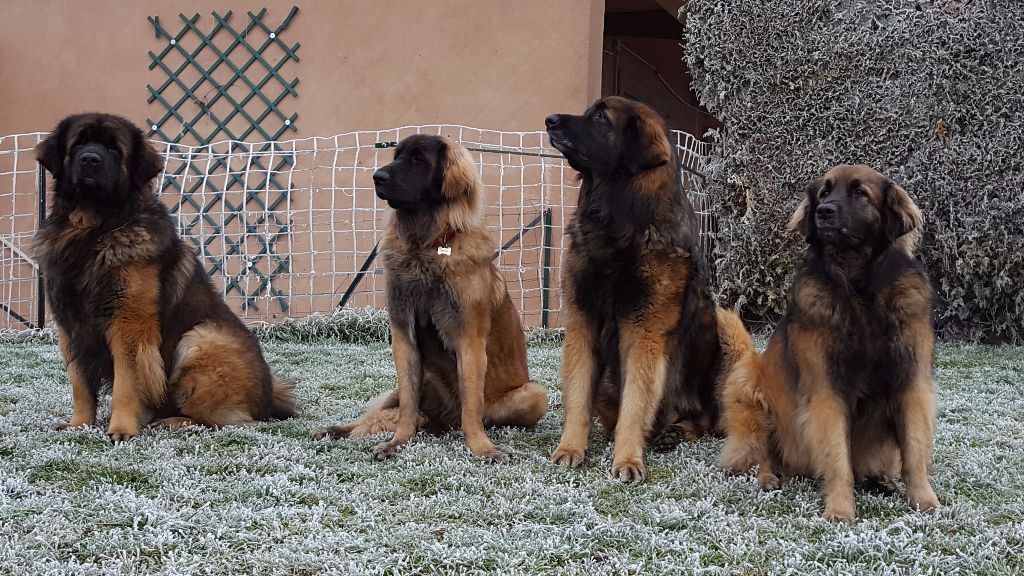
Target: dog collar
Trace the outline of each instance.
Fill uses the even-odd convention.
[[[436,248],[437,250],[437,254],[441,255],[450,256],[453,251],[449,245],[455,235],[455,231],[448,230],[433,240],[431,247]]]

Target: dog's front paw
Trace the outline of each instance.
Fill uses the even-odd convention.
[[[675,450],[684,439],[686,439],[685,434],[682,429],[675,426],[668,427],[650,441],[650,445],[651,449],[657,452],[669,452]]]
[[[107,430],[107,435],[111,442],[114,443],[122,442],[138,436],[139,432],[138,428],[133,428],[125,426],[112,426]]]
[[[781,489],[782,485],[781,479],[773,472],[762,467],[762,468],[758,470],[757,479],[758,485],[760,489],[766,492],[775,491]]]
[[[59,424],[55,427],[56,430],[61,431],[80,429],[87,428],[95,424],[92,422],[84,422],[86,421],[79,422],[72,420],[73,421],[66,422]]]
[[[513,452],[511,448],[505,446],[493,445],[489,449],[485,449],[478,451],[473,451],[475,456],[489,463],[500,464],[508,463],[510,460]]]
[[[624,483],[640,483],[644,481],[646,474],[646,468],[641,458],[630,458],[620,461],[612,462],[611,475],[617,480]]]
[[[384,460],[395,456],[400,448],[405,445],[405,442],[397,442],[393,441],[382,442],[376,445],[372,450],[373,457],[378,460]]]
[[[840,503],[842,504],[827,504],[823,516],[828,522],[840,522],[848,524],[853,524],[856,516],[853,504]]]
[[[660,452],[667,452],[675,450],[677,446],[683,442],[690,442],[699,440],[705,431],[696,421],[688,420],[681,420],[673,424],[668,426],[652,439],[650,445],[653,450]]]
[[[940,504],[933,490],[930,487],[926,490],[922,490],[920,494],[915,494],[908,492],[908,499],[911,509],[922,512],[932,512],[938,508]]]
[[[328,439],[332,440],[349,437],[350,428],[346,426],[341,425],[337,426],[333,426],[325,427],[313,430],[310,434],[311,439],[316,440]]]
[[[862,482],[862,487],[865,491],[874,492],[886,495],[892,495],[899,492],[899,485],[894,477],[887,475],[876,475],[865,478]]]
[[[574,468],[581,466],[585,460],[585,449],[578,449],[559,445],[551,455],[550,458],[551,462],[558,465]]]

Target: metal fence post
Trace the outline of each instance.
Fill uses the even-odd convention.
[[[46,219],[46,170],[40,163],[37,167],[38,175],[37,179],[38,193],[38,214],[39,218],[37,230],[42,228]],[[36,262],[38,301],[38,314],[37,327],[41,329],[46,326],[46,310],[45,285],[43,275],[41,262]]]
[[[543,212],[542,231],[543,255],[542,271],[541,312],[541,324],[543,328],[549,328],[549,301],[550,279],[551,243],[552,213],[552,209],[548,208]]]

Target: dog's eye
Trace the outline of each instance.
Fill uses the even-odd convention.
[[[117,155],[115,154],[119,154],[119,150],[115,147],[114,147],[110,146],[112,147],[107,147],[107,150],[111,153]]]
[[[869,198],[870,194],[866,188],[862,187],[857,187],[854,192],[855,196],[859,198]]]
[[[826,187],[822,187],[818,192],[817,196],[820,200],[820,198],[824,198],[828,193],[828,188]]]
[[[595,118],[601,120],[608,120],[608,117],[604,110],[598,110],[595,114]]]

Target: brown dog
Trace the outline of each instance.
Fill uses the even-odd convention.
[[[141,425],[161,417],[156,426],[171,427],[194,422],[210,426],[233,425],[294,415],[292,388],[274,381],[255,338],[220,298],[191,249],[182,242],[172,219],[151,188],[151,181],[163,168],[162,160],[136,127],[123,118],[104,114],[84,114],[66,118],[36,150],[39,163],[54,176],[55,186],[52,210],[36,238],[35,250],[45,278],[46,294],[58,327],[60,348],[66,362],[73,395],[73,415],[64,428],[95,424],[98,393],[105,387],[112,387],[112,415],[107,435],[115,441],[137,436]]]
[[[578,207],[568,228],[569,244],[562,271],[566,325],[562,370],[565,417],[562,439],[550,458],[556,463],[575,467],[583,463],[592,419],[596,415],[615,442],[611,475],[625,482],[639,482],[645,478],[644,447],[649,443],[660,449],[672,449],[680,442],[713,430],[717,417],[715,385],[722,361],[714,304],[709,292],[706,268],[696,245],[697,225],[694,211],[680,183],[678,162],[661,117],[646,105],[615,96],[599,100],[581,116],[556,114],[545,119],[550,140],[582,178]]]
[[[825,518],[850,522],[855,518],[854,480],[874,481],[892,489],[901,474],[912,508],[928,511],[940,505],[928,481],[936,417],[933,366],[932,291],[921,262],[913,255],[922,222],[920,211],[902,188],[866,165],[840,165],[813,183],[789,224],[803,233],[809,245],[806,261],[791,287],[787,311],[762,356],[757,355],[748,337],[738,344],[743,356],[726,376],[722,390],[723,424],[728,436],[720,464],[738,473],[759,464],[758,481],[765,490],[780,487],[780,476],[799,475],[824,477]],[[722,313],[720,322],[739,323],[732,313]]]
[[[461,425],[469,449],[479,457],[493,461],[506,461],[510,450],[493,444],[484,430],[488,426],[533,427],[547,411],[546,388],[529,380],[523,329],[504,283],[491,258],[495,247],[483,223],[483,187],[467,150],[441,137],[418,135],[403,140],[396,149],[393,162],[374,173],[376,193],[395,210],[381,247],[386,280],[393,352],[399,387],[376,398],[364,415],[352,422],[315,431],[314,438],[359,437],[380,432],[395,432],[393,438],[374,447],[375,458],[387,458],[412,438],[420,427],[443,431]]]

